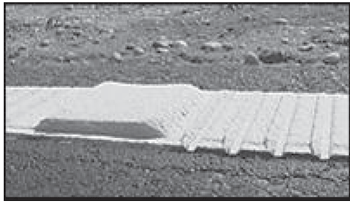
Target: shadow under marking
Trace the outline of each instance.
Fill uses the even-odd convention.
[[[53,133],[81,134],[88,135],[99,135],[108,136],[116,138],[124,138],[138,140],[142,140],[162,138],[164,137],[164,134],[158,130],[150,126],[145,123],[137,122],[122,122],[100,121],[77,120],[57,119],[44,119],[34,128],[36,132]]]

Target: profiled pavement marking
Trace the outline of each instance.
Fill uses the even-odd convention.
[[[120,122],[133,120],[137,122],[145,122],[159,130],[163,130],[165,138],[144,141],[150,143],[180,145],[184,132],[192,132],[196,139],[193,145],[197,147],[223,148],[222,138],[228,135],[233,135],[231,144],[226,143],[226,147],[236,153],[241,150],[265,151],[266,143],[270,144],[268,149],[277,156],[287,152],[294,153],[310,153],[325,159],[335,155],[349,155],[348,95],[342,95],[291,93],[272,93],[225,91],[203,91],[185,86],[179,86],[173,87],[169,85],[161,88],[145,87],[138,85],[123,85],[110,83],[107,89],[103,84],[94,88],[68,88],[59,92],[56,88],[7,88],[6,92],[12,95],[6,98],[7,107],[6,118],[12,117],[12,123],[6,122],[6,132],[22,132],[25,128],[34,130],[35,124],[43,119],[73,119],[101,122],[105,121]],[[24,99],[19,106],[36,107],[29,109],[23,108],[19,110],[13,102],[17,94],[34,91],[58,92],[59,97],[46,97],[39,99],[34,95]],[[324,102],[323,107],[319,106],[321,102],[317,99],[317,106],[312,117],[312,99],[324,97],[332,102]],[[284,101],[286,96],[299,97],[297,104],[293,114],[291,108],[293,103]],[[264,99],[261,105],[255,106],[258,102],[255,95],[263,95]],[[50,107],[56,107],[55,113],[44,110]],[[245,93],[249,99],[245,101],[241,98]],[[311,122],[313,127],[311,138],[309,133]],[[83,135],[73,135],[73,137],[87,138]],[[294,115],[289,120],[283,115]],[[129,140],[110,137],[111,140]],[[212,98],[222,98],[217,100],[208,103]],[[57,136],[71,136],[67,134],[57,134]],[[47,137],[52,134],[39,134]],[[139,110],[134,112],[133,105]],[[100,135],[96,135],[93,139],[98,139]],[[8,114],[18,110],[16,114]],[[328,115],[325,120],[322,115]],[[108,140],[108,135],[102,138]],[[67,91],[67,95],[60,94]],[[40,135],[34,131],[33,135]],[[216,95],[225,95],[223,98]],[[276,123],[285,124],[276,126]],[[120,95],[122,91],[126,95]],[[257,108],[257,112],[252,109]],[[208,109],[212,109],[209,114]],[[201,124],[196,122],[201,120]]]

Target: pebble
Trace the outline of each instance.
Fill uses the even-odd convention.
[[[141,55],[145,54],[145,51],[142,47],[136,46],[133,48],[134,53],[137,55]]]
[[[251,65],[259,65],[260,63],[258,56],[253,52],[248,52],[248,53],[244,55],[244,64]]]
[[[204,43],[202,47],[200,47],[204,50],[208,50],[212,51],[217,50],[223,47],[222,43],[213,41],[209,42]]]
[[[286,61],[286,56],[281,51],[275,50],[267,50],[265,49],[259,53],[259,59],[264,63],[270,63],[268,64],[275,63],[281,63]]]
[[[285,18],[278,18],[274,20],[275,23],[280,25],[284,25],[288,24],[289,21]]]
[[[283,37],[282,36],[281,41],[283,44],[288,44],[289,43],[289,39],[285,37]]]
[[[301,51],[310,51],[317,45],[310,43],[309,44],[305,44],[298,47],[298,50]]]
[[[42,47],[46,47],[50,45],[50,40],[46,39],[45,39],[39,43],[39,46]]]
[[[113,58],[117,61],[119,62],[123,61],[123,59],[122,55],[118,52],[114,52],[113,54]]]
[[[233,50],[234,49],[234,45],[230,43],[223,43],[222,45],[223,49],[228,50],[226,51]]]
[[[165,53],[169,52],[169,50],[165,48],[158,48],[155,50],[159,53]]]
[[[174,47],[178,48],[183,47],[188,47],[188,46],[187,42],[186,42],[182,40],[177,40],[173,42],[172,41],[171,46]]]
[[[171,44],[171,41],[167,40],[158,40],[160,41],[155,41],[152,46],[155,48],[169,48]]]
[[[341,57],[339,53],[337,52],[333,52],[328,54],[323,58],[323,62],[326,64],[334,64],[332,65],[339,63]]]
[[[326,26],[321,28],[322,30],[322,31],[326,32],[330,32],[331,33],[335,32],[335,29],[331,27]]]

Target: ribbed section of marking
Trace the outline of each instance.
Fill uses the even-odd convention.
[[[338,96],[334,96],[333,113],[331,139],[332,137],[331,144],[331,155],[338,155],[349,156],[349,97],[347,96],[342,96],[336,95]]]
[[[291,125],[287,139],[287,143],[285,147],[284,152],[297,153],[306,153],[310,154],[311,152],[310,146],[311,142],[311,138],[315,112],[317,95],[301,94],[298,99],[295,115]]]
[[[264,142],[268,133],[278,107],[281,100],[282,96],[281,94],[265,94],[265,95],[260,106],[259,107],[256,117],[254,120],[245,140],[242,146],[242,149],[247,150],[262,151],[266,150],[266,148]]]
[[[283,96],[280,104],[276,114],[270,130],[267,137],[267,141],[266,143],[268,151],[270,151],[276,156],[282,156],[284,151],[284,146],[286,145],[287,141],[287,137],[289,130],[291,122],[293,119],[295,112],[295,108],[297,101],[297,96],[292,94],[285,94]]]
[[[230,114],[230,118],[229,127],[225,134],[224,144],[224,148],[227,153],[231,154],[235,154],[239,152],[241,145],[244,140],[244,136],[248,133],[248,130],[252,123],[259,107],[261,103],[262,98],[262,94],[241,93],[237,93],[237,104],[230,107],[239,110],[235,110],[235,114]]]
[[[332,104],[333,98],[329,96],[324,95],[320,95],[317,102],[317,106],[315,118],[313,131],[312,138],[312,148],[313,154],[317,156],[321,159],[328,159],[330,156],[330,147],[331,135],[332,113]]]
[[[206,133],[204,129],[206,129],[208,125],[213,122],[212,120],[212,116],[215,112],[217,109],[218,103],[219,105],[225,96],[225,94],[221,92],[219,93],[215,93],[211,94],[210,92],[205,95],[207,97],[205,101],[201,104],[201,107],[197,110],[197,114],[192,116],[188,118],[187,123],[185,127],[184,134],[182,139],[182,143],[186,149],[190,151],[194,151],[197,147],[198,143],[202,139],[201,136],[202,136]]]

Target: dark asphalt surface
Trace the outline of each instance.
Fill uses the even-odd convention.
[[[215,197],[349,197],[349,165],[348,158],[344,157],[333,158],[327,161],[321,161],[314,157],[302,155],[288,155],[282,158],[275,158],[265,153],[243,152],[236,156],[227,156],[222,150],[214,150],[200,149],[193,153],[188,153],[181,147],[99,141],[92,141],[77,139],[38,137],[16,134],[6,134],[6,158],[5,193],[6,197],[202,197],[206,196]]]

